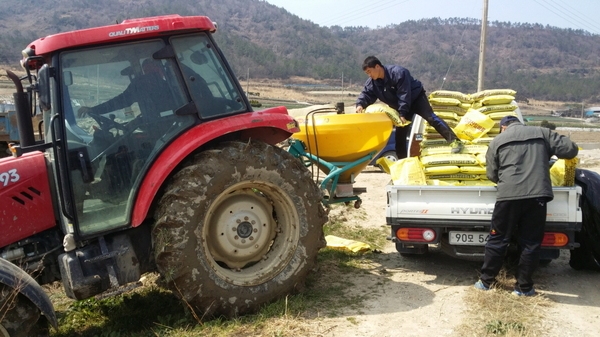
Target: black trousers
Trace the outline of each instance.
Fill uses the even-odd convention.
[[[520,256],[517,271],[515,289],[524,292],[530,291],[533,287],[532,276],[539,263],[541,244],[543,239],[546,220],[547,201],[543,198],[525,199],[496,202],[492,217],[490,236],[485,248],[485,254],[480,279],[485,285],[489,286],[494,283],[503,263],[507,249],[512,237],[516,237],[519,247]]]
[[[412,121],[415,114],[419,115],[424,119],[441,135],[450,143],[458,138],[453,131],[444,120],[435,115],[427,97],[425,90],[423,90],[411,103],[409,114],[410,115],[405,118]],[[396,148],[395,148],[398,159],[400,159],[408,157],[406,139],[410,132],[411,128],[410,125],[406,127],[396,127],[395,142],[396,140]]]

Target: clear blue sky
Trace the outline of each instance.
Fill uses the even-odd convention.
[[[472,18],[481,19],[483,16],[484,0],[266,0],[266,2],[285,9],[291,13],[322,26],[367,26],[372,28],[383,27],[390,24],[398,24],[405,21],[436,17],[445,18]],[[501,21],[518,23],[538,23],[563,28],[581,29],[594,34],[600,34],[600,0],[488,0],[488,22],[495,21]]]

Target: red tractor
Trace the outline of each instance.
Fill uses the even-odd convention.
[[[303,163],[276,145],[300,130],[283,106],[254,112],[240,85],[212,36],[217,27],[208,17],[171,15],[123,21],[119,24],[51,35],[34,41],[23,52],[24,77],[6,71],[17,87],[14,96],[19,126],[20,144],[11,148],[14,155],[0,160],[0,337],[46,335],[50,326],[58,326],[53,306],[40,285],[60,280],[68,297],[77,299],[118,294],[134,287],[143,273],[157,271],[168,288],[200,314],[234,316],[247,313],[298,288],[315,265],[318,250],[325,245],[322,227],[327,218],[321,203],[321,192]],[[34,136],[31,120],[33,106],[38,106],[43,118],[41,137]]]

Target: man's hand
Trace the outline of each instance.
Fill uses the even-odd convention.
[[[90,107],[87,107],[83,106],[78,109],[77,116],[80,118],[90,115],[90,114],[92,110]]]
[[[356,108],[355,112],[358,113],[362,113],[364,112],[364,108],[360,105],[357,105]]]
[[[407,123],[407,121],[404,117],[400,116],[400,119],[403,125]]]

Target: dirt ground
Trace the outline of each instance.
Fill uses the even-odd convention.
[[[333,318],[324,318],[318,321],[324,336],[439,336],[462,336],[469,335],[460,327],[464,320],[474,319],[465,312],[469,304],[465,299],[466,294],[476,291],[473,286],[477,279],[481,262],[464,261],[452,258],[435,249],[427,256],[408,258],[400,256],[389,240],[382,253],[381,265],[374,266],[369,274],[356,276],[353,292],[371,294],[360,310],[349,310],[343,315]],[[600,292],[598,288],[600,273],[574,270],[569,266],[569,252],[564,252],[559,259],[551,262],[548,266],[539,268],[534,276],[537,290],[550,301],[550,306],[538,308],[543,312],[544,321],[540,322],[540,334],[531,334],[537,336],[596,336],[600,330]],[[385,214],[386,200],[385,187],[390,181],[389,175],[372,166],[357,176],[355,186],[367,188],[367,192],[361,195],[363,202],[360,209],[335,209],[331,212],[343,212],[349,226],[360,226],[378,228],[386,225]],[[583,168],[600,173],[600,150],[581,150],[579,157]],[[383,279],[391,280],[384,283]]]

